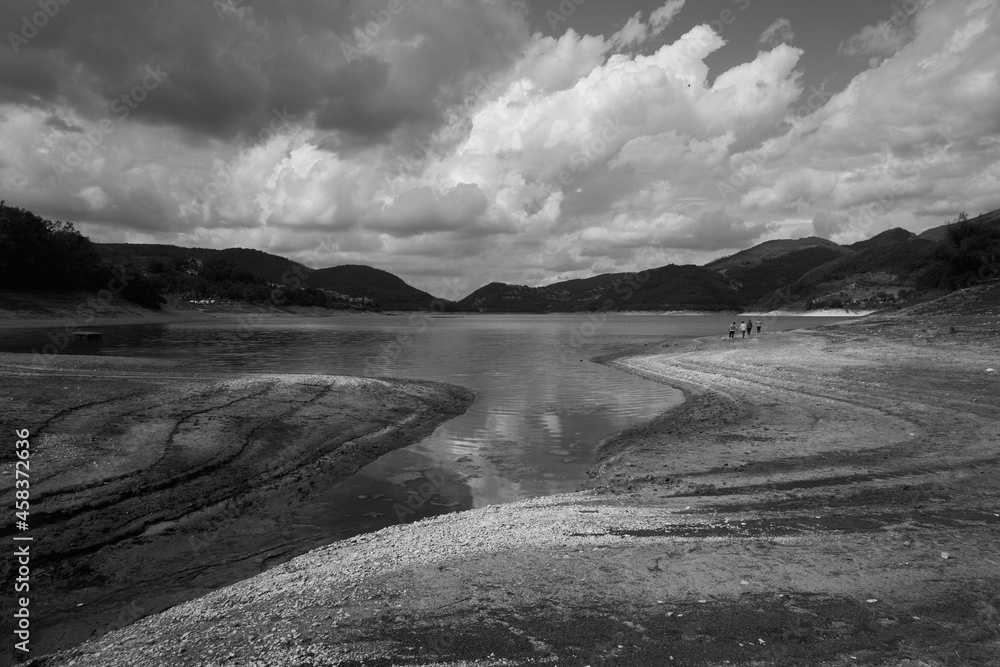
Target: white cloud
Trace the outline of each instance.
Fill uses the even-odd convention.
[[[499,0],[454,11],[454,0],[427,0],[428,10],[408,9],[377,35],[362,69],[336,65],[324,112],[353,108],[350,128],[317,121],[319,112],[304,113],[272,135],[248,142],[192,134],[188,126],[126,120],[65,172],[53,168],[68,161],[97,121],[64,102],[44,109],[10,103],[0,106],[0,187],[9,202],[81,224],[97,241],[153,241],[213,247],[253,246],[318,266],[363,262],[395,272],[427,289],[473,289],[490,280],[528,283],[587,276],[599,269],[629,270],[675,262],[703,261],[767,238],[800,233],[851,239],[898,225],[928,227],[958,212],[1000,208],[1000,23],[997,0],[939,0],[912,16],[906,43],[850,47],[877,54],[878,62],[835,95],[801,94],[802,49],[780,43],[711,78],[705,60],[726,45],[721,36],[704,24],[645,55],[615,53],[624,44],[645,44],[678,16],[684,2],[667,2],[642,22],[641,15],[615,35],[530,35],[520,9]],[[498,29],[498,47],[482,51],[447,22],[478,27],[470,41]],[[296,42],[296,48],[337,55],[336,40]],[[354,109],[348,98],[354,84],[375,104]],[[267,26],[264,1],[246,19]],[[380,140],[357,138],[368,124],[382,132]],[[791,24],[773,30],[778,42],[790,40]],[[400,112],[382,124],[382,105]],[[312,86],[289,76],[281,85]],[[467,62],[452,53],[482,54]]]
[[[791,22],[786,18],[778,18],[763,31],[759,38],[759,43],[763,45],[768,45],[772,46],[783,43],[789,43],[795,39],[795,34],[792,29]]]
[[[522,59],[518,61],[514,69],[514,80],[526,79],[541,89],[550,92],[566,89],[602,63],[609,46],[602,37],[592,36],[580,36],[570,28],[560,39],[539,36],[530,43]]]
[[[674,21],[684,7],[686,0],[668,0],[664,5],[653,11],[650,15],[649,23],[655,34],[659,34]]]
[[[747,182],[736,189],[741,193],[740,205],[785,215],[804,214],[813,217],[815,230],[861,236],[897,226],[923,228],[932,226],[965,207],[962,201],[979,201],[983,209],[1000,206],[993,179],[978,176],[995,173],[1000,154],[1000,88],[993,84],[1000,69],[1000,35],[996,2],[976,3],[941,2],[930,6],[915,17],[913,40],[875,68],[861,74],[822,108],[791,123],[791,131],[767,142],[739,174]],[[746,157],[734,156],[734,165],[745,163]]]
[[[873,56],[890,56],[902,48],[912,37],[912,33],[906,25],[896,25],[890,21],[886,20],[874,25],[866,26],[859,32],[840,44],[839,52],[849,55],[866,57]]]
[[[627,48],[639,46],[648,40],[661,34],[674,20],[684,7],[686,0],[668,0],[664,5],[654,10],[650,14],[648,23],[642,22],[642,13],[638,12],[629,18],[625,25],[609,39],[609,42],[619,48]]]
[[[84,200],[91,210],[100,210],[105,208],[108,204],[110,200],[107,194],[98,186],[89,186],[82,189],[77,196]]]
[[[829,239],[838,234],[847,227],[849,223],[849,219],[847,215],[842,213],[833,213],[821,210],[815,213],[812,223],[813,229],[818,236]]]

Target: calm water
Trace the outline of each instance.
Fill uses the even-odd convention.
[[[259,572],[323,544],[405,521],[490,504],[578,489],[599,442],[623,429],[653,417],[681,400],[679,391],[587,361],[591,357],[630,347],[657,344],[669,336],[725,335],[732,316],[613,315],[596,322],[584,315],[472,315],[452,317],[370,316],[235,321],[158,325],[93,327],[103,334],[101,343],[72,342],[65,354],[123,355],[176,360],[196,371],[356,374],[437,380],[464,385],[476,391],[477,398],[467,413],[446,423],[421,442],[388,454],[349,478],[335,482],[314,474],[309,491],[272,502],[250,503],[228,522],[189,522],[177,534],[168,522],[150,527],[148,532],[166,531],[179,537],[146,544],[143,538],[122,541],[107,557],[131,564],[110,586],[73,590],[79,605],[49,611],[32,638],[55,651]],[[39,352],[58,329],[0,329],[0,352]],[[828,318],[767,319],[765,332],[831,322]],[[87,568],[86,556],[77,565]]]
[[[198,369],[249,372],[356,374],[438,380],[471,387],[478,395],[469,412],[446,423],[421,442],[389,454],[347,479],[324,490],[297,514],[302,529],[336,537],[373,529],[404,519],[573,490],[584,481],[598,443],[629,426],[649,419],[682,400],[680,391],[587,361],[593,356],[628,347],[655,344],[670,336],[724,334],[732,316],[633,314],[610,314],[602,321],[583,315],[461,315],[457,316],[357,315],[324,318],[231,320],[181,324],[100,327],[101,343],[73,342],[64,352],[174,359]],[[41,350],[51,329],[0,330],[0,352]],[[830,318],[768,318],[765,332],[831,322]],[[400,504],[405,500],[408,508],[401,517]]]

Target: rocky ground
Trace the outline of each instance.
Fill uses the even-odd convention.
[[[0,532],[6,543],[15,535],[31,535],[31,602],[33,647],[49,652],[77,644],[96,632],[111,630],[190,598],[193,591],[207,591],[250,576],[317,546],[304,539],[289,539],[286,516],[314,485],[326,486],[351,474],[388,451],[415,442],[472,404],[472,394],[463,388],[427,382],[302,375],[205,375],[177,363],[106,357],[53,357],[34,359],[27,355],[0,355],[0,428],[10,444],[0,456],[0,493],[12,499],[15,487],[13,433],[21,428],[30,430],[30,531],[20,532],[9,522]],[[0,561],[6,591],[13,591],[14,558]],[[4,618],[10,618],[13,596],[4,596]]]
[[[885,665],[899,667],[1000,664],[1000,376],[1000,286],[976,288],[912,310],[813,331],[776,332],[744,340],[710,339],[679,341],[601,362],[684,389],[686,403],[603,444],[587,491],[476,510],[388,529],[317,549],[264,573],[34,664],[39,666],[198,665],[318,666],[323,665]]]

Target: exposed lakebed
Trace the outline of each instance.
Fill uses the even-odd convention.
[[[127,589],[110,590],[96,580],[86,582],[101,601],[88,602],[81,614],[92,618],[101,604],[115,611],[112,619],[94,627],[102,631],[264,569],[321,544],[405,521],[479,506],[574,490],[583,482],[599,441],[629,426],[646,420],[679,402],[679,391],[587,361],[593,356],[636,345],[659,345],[667,336],[696,335],[724,329],[726,316],[619,315],[596,321],[585,315],[517,316],[352,316],[329,318],[223,320],[197,323],[101,327],[102,342],[74,341],[64,352],[170,360],[180,373],[295,373],[397,377],[443,381],[472,388],[477,398],[467,413],[447,422],[416,444],[392,451],[346,479],[316,475],[289,493],[278,511],[247,490],[247,503],[193,521],[218,525],[211,538],[191,537],[192,525],[174,521],[152,524],[130,549],[177,534],[183,541],[189,567],[182,578],[152,577],[143,592],[157,595],[138,599]],[[42,348],[59,327],[0,331],[0,351],[27,352]],[[254,552],[246,553],[247,539],[266,520],[277,528],[254,536]],[[790,317],[784,328],[812,323]]]

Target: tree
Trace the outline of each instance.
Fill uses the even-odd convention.
[[[116,288],[122,297],[145,307],[157,309],[164,300],[151,284],[145,281],[140,271],[130,266],[112,268],[102,262],[94,245],[68,222],[46,220],[24,209],[7,206],[5,201],[0,201],[0,288],[36,291],[87,291]]]
[[[69,223],[45,220],[27,210],[6,206],[5,201],[0,204],[0,287],[31,290],[55,290],[92,289],[99,278],[102,263],[93,245]]]
[[[938,258],[942,263],[941,280],[942,286],[951,289],[966,287],[981,281],[995,278],[997,260],[1000,255],[1000,227],[974,223],[960,217],[957,221],[948,225],[946,239],[938,254]]]

